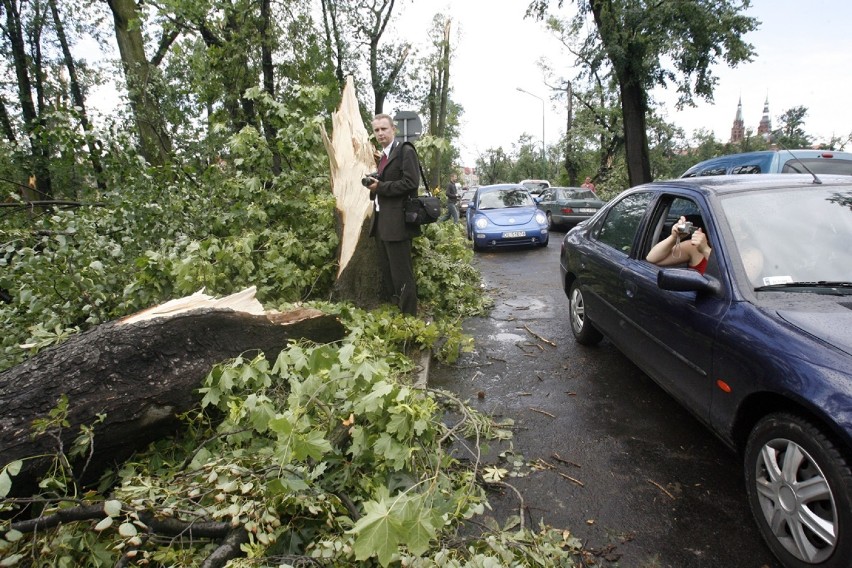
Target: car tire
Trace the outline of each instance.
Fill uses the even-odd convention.
[[[758,422],[749,436],[744,455],[744,467],[749,506],[765,541],[785,568],[849,568],[852,557],[852,470],[835,444],[809,421],[791,414],[780,413],[769,415]]]
[[[548,230],[552,230],[553,228],[552,212],[548,211],[546,212],[547,226]]]
[[[581,288],[576,280],[571,285],[569,291],[569,318],[572,332],[577,342],[582,345],[595,345],[600,342],[603,338],[602,334],[597,330],[588,318],[586,312],[585,300]]]

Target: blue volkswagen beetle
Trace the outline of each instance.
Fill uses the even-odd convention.
[[[626,190],[593,217],[565,234],[560,257],[561,281],[568,298],[571,330],[578,344],[593,345],[605,337],[741,456],[748,502],[765,541],[784,567],[849,568],[852,556],[852,253],[852,177],[769,173],[769,175],[702,177],[656,182]],[[711,251],[703,272],[686,267],[689,243],[676,237],[684,224],[682,217],[702,229]],[[669,249],[672,263],[679,253],[685,267],[655,265],[645,259],[658,242]]]
[[[466,213],[467,237],[472,240],[475,251],[491,248],[519,246],[547,246],[549,241],[548,223],[545,215],[537,206],[527,189],[517,184],[500,184],[479,187],[470,202]]]

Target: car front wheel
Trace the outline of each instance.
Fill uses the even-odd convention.
[[[771,550],[786,568],[848,568],[852,552],[852,470],[835,445],[816,427],[805,419],[789,414],[773,414],[762,419],[752,431],[745,450],[744,465],[749,504],[761,532]]]
[[[602,335],[587,318],[585,300],[581,289],[577,281],[572,283],[569,292],[569,316],[571,324],[571,328],[576,341],[583,345],[594,345],[600,342],[603,337]]]

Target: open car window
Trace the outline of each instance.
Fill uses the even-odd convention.
[[[631,194],[623,198],[608,211],[606,217],[597,228],[595,237],[598,241],[629,255],[631,250],[639,227],[653,196],[649,191]]]

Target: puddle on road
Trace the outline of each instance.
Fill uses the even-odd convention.
[[[491,314],[492,318],[498,320],[521,320],[544,319],[552,319],[554,316],[554,310],[552,304],[552,299],[548,298],[549,302],[541,298],[531,297],[523,298],[519,297],[511,300],[501,302],[497,302]]]
[[[510,333],[500,333],[488,336],[489,339],[494,341],[514,344],[521,341],[525,341],[527,337],[518,334]]]

